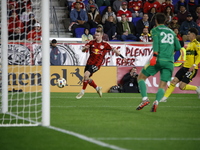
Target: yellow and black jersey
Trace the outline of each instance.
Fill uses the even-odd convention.
[[[192,67],[193,64],[197,64],[196,65],[195,69],[198,69],[198,65],[200,62],[200,44],[195,38],[193,41],[189,43],[186,49],[186,61],[184,63],[183,67],[189,68]]]

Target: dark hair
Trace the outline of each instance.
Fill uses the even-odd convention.
[[[164,24],[166,20],[166,17],[164,13],[157,13],[155,16],[155,20],[156,20],[158,24]]]
[[[190,32],[196,34],[194,35],[198,35],[198,30],[195,28],[190,28],[189,31]]]

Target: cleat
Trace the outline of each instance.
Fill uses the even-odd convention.
[[[102,87],[98,87],[97,92],[98,93],[101,98],[102,96]]]
[[[167,102],[167,97],[163,97],[159,102]]]
[[[83,98],[81,97],[85,94],[82,92],[81,92],[76,96],[76,100],[77,99]]]
[[[158,100],[154,101],[153,106],[152,104],[151,112],[156,112],[156,110],[158,106],[158,101],[156,101]]]
[[[198,95],[199,100],[200,98],[200,86],[197,86],[197,90],[196,91]]]
[[[150,102],[148,98],[147,99],[142,101],[138,107],[137,106],[136,110],[140,110],[144,108],[142,107],[148,106],[146,105],[150,104]]]

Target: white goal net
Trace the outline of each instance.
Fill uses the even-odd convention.
[[[41,52],[43,48],[48,46],[49,34],[46,35],[47,39],[42,35],[47,31],[43,30],[43,21],[42,21],[45,17],[49,20],[49,16],[43,16],[48,10],[49,2],[45,0],[22,0],[17,1],[13,0],[0,0],[1,4],[1,32],[0,55],[0,89],[1,93],[0,98],[0,126],[34,126],[42,124],[44,125],[44,118],[43,118],[48,111],[48,102],[47,105],[47,111],[45,114],[45,109],[43,106],[47,100],[43,100],[45,92],[42,85],[44,84],[43,78],[44,66],[45,64],[49,66],[49,62],[43,62],[44,60],[40,60],[36,59],[37,54]],[[4,32],[3,22],[5,22],[5,16],[6,14],[7,28],[7,33]],[[42,3],[45,1],[47,5],[42,8]],[[7,12],[5,15],[5,9],[3,6],[7,5]],[[4,35],[8,36],[5,41]],[[47,126],[49,121],[47,117]],[[48,77],[48,69],[46,72]],[[47,56],[49,53],[47,51]],[[47,87],[47,92],[49,92]],[[47,98],[49,98],[47,93]],[[45,40],[41,40],[44,38]],[[48,61],[47,57],[46,61]]]

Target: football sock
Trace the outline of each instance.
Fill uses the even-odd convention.
[[[147,90],[145,82],[143,79],[140,79],[138,82],[139,87],[141,95],[143,96],[141,97],[147,97]]]
[[[89,80],[85,80],[83,81],[83,85],[82,89],[85,90],[88,84]]]
[[[156,100],[159,102],[162,98],[163,97],[165,92],[163,88],[159,88],[156,94]]]
[[[97,86],[93,80],[92,79],[89,83],[89,85],[95,88],[95,90]]]
[[[193,91],[197,90],[197,86],[187,84],[183,89],[184,90],[195,90]]]
[[[174,90],[175,89],[175,85],[171,83],[170,84],[170,85],[167,89],[164,95],[164,97],[167,97],[168,98]]]

